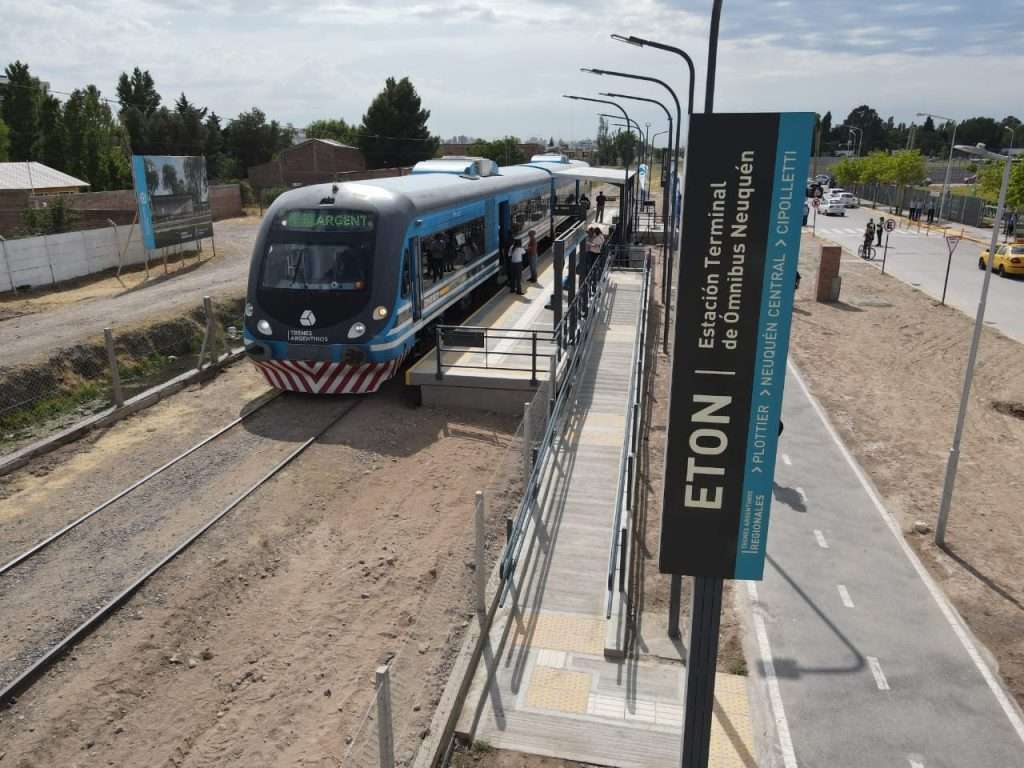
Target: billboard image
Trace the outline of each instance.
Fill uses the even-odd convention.
[[[201,156],[136,156],[131,157],[135,191],[145,247],[151,250],[190,241],[196,241],[212,236],[212,212],[210,203],[205,158]]]

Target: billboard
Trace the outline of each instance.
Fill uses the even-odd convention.
[[[210,204],[205,158],[201,156],[145,156],[133,155],[132,160],[132,171],[144,246],[150,250],[191,241],[212,237],[212,212]]]
[[[732,114],[694,114],[691,119],[683,201],[682,242],[671,380],[659,564],[660,572],[719,578],[761,579],[763,570],[787,357],[805,184],[814,118],[812,113]]]

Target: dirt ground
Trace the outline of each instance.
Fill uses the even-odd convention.
[[[848,445],[872,478],[910,541],[978,637],[995,656],[1003,678],[1019,703],[1024,705],[1024,558],[1024,518],[1021,514],[1024,484],[1020,466],[1024,435],[1024,347],[989,328],[984,329],[966,423],[945,551],[935,546],[932,533],[913,533],[915,521],[922,521],[934,529],[963,380],[973,320],[846,253],[841,265],[842,291],[839,304],[816,304],[814,298],[820,242],[806,236],[801,251],[802,285],[797,295],[792,338],[792,355]]]
[[[478,743],[464,752],[455,754],[451,763],[452,768],[590,768],[590,764],[502,750],[496,750],[483,743]]]
[[[514,426],[508,417],[411,407],[396,381],[352,411],[286,470],[251,497],[154,578],[118,612],[0,716],[0,761],[21,768],[63,765],[170,766],[369,765],[376,723],[364,719],[372,700],[375,667],[390,660],[399,764],[408,764],[428,726],[471,610],[473,491],[496,471]],[[22,539],[75,516],[235,417],[243,406],[266,389],[249,365],[236,365],[204,388],[196,387],[4,479],[0,518],[0,541],[16,529]],[[488,508],[497,529],[505,510],[496,502]],[[281,433],[281,424],[265,426],[264,439]]]
[[[122,276],[125,286],[112,276],[76,281],[58,290],[0,295],[0,338],[4,345],[4,367],[44,360],[61,350],[102,334],[104,327],[113,326],[116,333],[119,328],[144,324],[155,314],[181,314],[200,305],[205,294],[219,299],[244,293],[250,257],[260,218],[242,217],[215,222],[217,257],[212,259],[209,241],[204,246],[204,261],[198,265],[191,259],[171,265],[169,274],[164,275],[162,262],[151,264],[151,279],[143,283],[144,272],[134,272]]]

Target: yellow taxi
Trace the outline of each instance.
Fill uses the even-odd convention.
[[[1024,240],[1017,239],[1017,241],[998,245],[995,252],[992,269],[1002,277],[1010,275],[1024,275]],[[989,256],[989,249],[984,249],[979,256],[979,269],[985,270]]]

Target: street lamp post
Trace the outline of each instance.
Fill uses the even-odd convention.
[[[935,543],[942,548],[945,544],[945,534],[958,465],[962,435],[984,319],[987,297],[998,238],[998,224],[1003,217],[1012,161],[1012,155],[1004,155],[987,150],[982,143],[977,146],[954,145],[954,149],[970,154],[996,160],[1004,160],[1004,168],[986,266],[969,353],[952,445],[948,457],[935,536]]]
[[[620,237],[620,243],[624,245],[627,241],[627,231],[629,227],[629,163],[626,163],[625,174],[623,182],[623,195],[624,199],[620,204],[620,222],[623,226],[619,233]],[[628,123],[631,119],[625,109],[615,102],[606,100],[574,95],[563,95],[563,98],[586,101],[611,105],[620,111]],[[622,203],[627,203],[624,207]]]
[[[668,182],[662,185],[667,189],[663,196],[663,209],[662,213],[664,222],[663,248],[666,255],[670,254],[672,246],[669,225],[671,214],[669,199],[669,191],[674,188],[673,177],[669,174]],[[656,104],[664,111],[669,124],[668,136],[669,154],[672,155],[672,132],[673,120],[671,112],[663,103],[655,99],[624,94],[603,92],[598,95],[614,98],[622,98]],[[667,306],[668,298],[667,261],[663,261],[662,284],[662,304]],[[663,177],[666,172],[666,168],[662,168]],[[671,196],[674,198],[674,191]]]
[[[678,160],[680,136],[681,108],[677,97],[673,89],[666,83],[658,78],[599,69],[583,68],[582,71],[599,75],[606,75],[657,83],[667,90],[675,102],[677,115],[676,132],[676,138],[673,154],[672,227],[672,232],[667,260],[663,261],[663,283],[665,294],[665,322],[663,328],[663,353],[668,354],[669,319],[671,311],[671,288],[669,284],[671,279],[673,263],[673,253],[677,245],[675,226],[679,205],[677,200],[676,189],[678,185]],[[692,80],[688,115],[692,114]]]
[[[859,157],[861,152],[862,147],[863,133],[864,133],[863,129],[857,127],[844,124],[842,127],[846,127],[848,131],[854,132],[854,131],[858,132],[858,138],[855,147],[855,156]]]
[[[947,163],[939,209],[939,219],[943,219],[944,215],[950,182],[951,166],[954,151],[957,147],[955,142],[958,123],[953,119],[939,115],[923,112],[918,112],[917,117],[929,117],[943,120],[953,124],[953,132],[951,140],[951,145]]]
[[[644,142],[644,133],[637,121],[630,119],[625,125],[628,131],[635,129],[638,135],[639,143],[641,146]],[[639,223],[639,208],[638,204],[639,194],[634,188],[634,192],[631,207],[634,222]],[[639,183],[639,165],[644,160],[643,149],[642,145],[638,154],[637,171],[637,186]],[[600,112],[598,116],[613,119],[621,119],[617,116]]]

